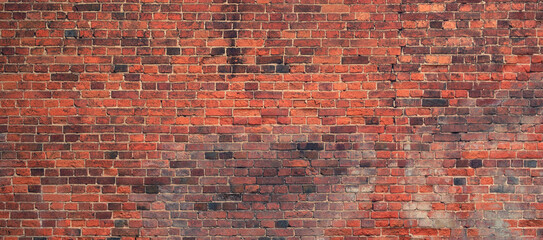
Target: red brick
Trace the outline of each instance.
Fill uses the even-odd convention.
[[[0,235],[12,239],[172,238],[203,239],[247,237],[257,239],[308,239],[322,235],[332,239],[480,238],[540,238],[538,186],[542,183],[538,162],[543,157],[541,120],[543,60],[537,26],[543,15],[535,1],[492,1],[483,5],[481,0],[402,4],[398,1],[292,2],[272,3],[268,0],[249,3],[211,1],[195,3],[83,2],[1,3],[0,65]],[[503,219],[511,229],[506,230],[475,224],[466,229],[444,227],[443,222],[425,220],[468,219],[475,223],[492,223]]]
[[[372,218],[380,219],[381,218],[398,218],[398,212],[373,212],[371,215]]]
[[[543,226],[543,220],[519,220],[518,225],[520,227],[539,227]]]
[[[72,201],[77,202],[97,202],[99,198],[99,196],[97,195],[90,195],[86,194],[88,195],[73,195],[71,199]]]

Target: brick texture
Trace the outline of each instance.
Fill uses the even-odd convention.
[[[240,0],[46,1],[0,1],[0,239],[43,240],[48,239],[101,239],[108,240],[151,239],[349,240],[358,239],[543,239],[543,2],[536,0],[355,0],[324,1]]]

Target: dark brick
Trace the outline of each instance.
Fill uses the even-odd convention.
[[[147,46],[149,45],[149,41],[148,39],[138,38],[134,38],[130,39],[121,39],[121,46]]]
[[[425,107],[447,107],[449,104],[447,99],[423,99],[422,102],[422,106]]]
[[[112,235],[117,236],[138,236],[139,234],[139,229],[121,229],[116,228],[112,229]]]
[[[223,33],[223,37],[228,39],[229,38],[237,38],[238,36],[238,35],[237,31],[224,31]]]
[[[33,193],[40,193],[41,191],[41,186],[39,185],[29,185],[28,188],[28,192]]]
[[[392,151],[396,150],[396,144],[394,143],[375,143],[374,148],[374,149],[379,151],[380,150]]]
[[[95,212],[95,215],[96,219],[111,219],[112,217],[112,212]]]
[[[140,74],[125,74],[124,77],[125,80],[128,81],[140,81]]]
[[[245,59],[241,57],[231,57],[227,59],[227,63],[230,64],[243,64],[245,63]],[[236,66],[239,67],[246,67],[244,66]]]
[[[74,5],[73,10],[76,11],[100,11],[100,4],[76,4],[78,5]]]
[[[452,134],[435,134],[434,137],[434,141],[439,142],[455,142],[460,141],[461,137],[460,134],[454,133]]]
[[[232,71],[232,70],[231,66],[227,65],[222,65],[217,67],[219,68],[217,69],[218,73],[231,73]]]
[[[112,72],[116,73],[123,72],[128,72],[128,66],[126,65],[115,65],[114,67],[114,71]]]
[[[357,127],[355,126],[333,126],[335,127],[331,127],[330,130],[331,133],[355,133],[357,131]]]
[[[44,176],[44,169],[40,169],[42,168],[38,169],[31,169],[31,176]]]
[[[145,56],[147,57],[142,57],[141,61],[143,65],[144,64],[169,64],[169,57],[165,56]]]
[[[283,62],[283,57],[281,56],[259,56],[258,58],[257,56],[256,63],[259,64],[271,64],[269,63],[282,64]]]
[[[64,73],[62,74],[51,74],[51,80],[54,81],[78,81],[79,79],[79,75],[75,74],[72,74]]]
[[[219,154],[216,152],[206,152],[205,155],[205,159],[210,159],[214,160],[219,158]]]
[[[430,145],[428,144],[423,144],[411,143],[413,144],[409,144],[405,150],[416,151],[430,151]]]
[[[167,55],[179,55],[180,53],[180,48],[167,48],[166,53],[167,51]]]
[[[493,193],[515,193],[515,186],[508,186],[500,185],[498,186],[490,186],[490,192]]]
[[[105,154],[105,158],[108,159],[116,159],[118,156],[119,155],[117,151],[113,151],[111,152],[106,152]]]
[[[106,185],[114,184],[115,182],[115,177],[98,177],[97,180],[97,184],[108,184]]]
[[[148,185],[150,186],[145,186],[145,193],[150,194],[158,194],[159,192],[159,186],[157,185]]]
[[[369,58],[366,56],[355,56],[353,57],[342,57],[342,64],[368,64],[369,62]]]
[[[512,185],[518,185],[519,183],[519,178],[515,177],[508,177],[507,180],[507,184]]]
[[[368,125],[379,125],[379,118],[377,117],[366,117],[365,120],[365,124]]]
[[[226,193],[222,194],[218,194],[217,196],[217,200],[220,201],[241,201],[242,196],[240,195],[242,194],[231,194]]]
[[[196,162],[192,161],[171,161],[170,163],[170,167],[173,168],[192,168],[196,167]]]
[[[473,168],[478,168],[482,167],[482,160],[471,160],[470,163],[470,167]]]
[[[334,168],[333,171],[333,175],[336,176],[343,175],[347,175],[348,173],[347,169],[345,168]]]
[[[289,222],[286,220],[280,220],[275,222],[275,227],[278,228],[285,228],[289,227]]]
[[[393,65],[394,72],[417,72],[419,71],[420,65],[416,64],[397,64]],[[391,70],[389,70],[385,72],[389,72]]]
[[[409,118],[410,125],[423,125],[424,121],[424,119],[419,117],[411,117],[413,118]]]
[[[208,203],[208,207],[207,205],[208,210],[216,211],[217,210],[221,210],[221,204],[219,203]]]
[[[194,210],[201,211],[206,211],[207,209],[207,204],[205,203],[195,203],[194,206]]]
[[[276,65],[275,68],[276,69],[275,72],[278,73],[289,73],[290,71],[290,67],[287,65]]]
[[[362,160],[362,162],[361,160],[359,166],[364,168],[369,167],[373,166],[372,165],[371,161],[366,160]]]
[[[167,185],[171,183],[171,179],[168,177],[146,177],[144,180],[146,185]]]
[[[77,30],[65,30],[65,37],[68,38],[78,38],[79,36],[79,31]]]
[[[260,66],[261,70],[260,72],[263,73],[275,73],[275,66],[273,65],[264,65]]]
[[[220,152],[219,155],[219,159],[232,159],[233,157],[233,152]]]
[[[302,151],[301,153],[301,157],[307,159],[318,159],[319,157],[318,153],[315,151]]]
[[[237,56],[242,55],[242,53],[240,48],[227,48],[226,50],[226,54],[229,56]]]
[[[137,210],[149,210],[149,207],[147,206],[138,204],[136,207]],[[118,235],[120,234],[115,234]]]
[[[115,220],[114,222],[114,226],[117,227],[127,227],[128,225],[128,221],[126,220]]]
[[[73,229],[65,229],[66,235],[71,236],[81,236],[81,229],[75,229],[71,228]]]
[[[94,177],[70,177],[69,180],[69,184],[95,184],[96,182],[96,178]]]
[[[454,185],[466,185],[466,179],[464,178],[454,178]]]
[[[5,6],[5,10],[10,11],[28,11],[32,9],[32,5],[30,4],[12,3],[6,3]]]
[[[297,149],[300,150],[323,150],[324,148],[324,144],[322,143],[298,143],[297,145]]]
[[[442,22],[438,21],[434,21],[430,22],[430,28],[438,28],[438,29],[442,28]]]
[[[459,160],[456,160],[455,166],[458,167],[468,167],[470,163],[470,161],[468,160],[463,160],[457,159]]]
[[[430,48],[428,47],[404,47],[403,49],[403,53],[406,54],[430,54]]]
[[[125,20],[126,18],[126,17],[125,13],[114,12],[116,13],[112,13],[112,19],[115,20]]]
[[[58,185],[67,184],[68,182],[68,178],[54,177],[43,177],[45,178],[41,178],[41,184],[44,185]]]
[[[302,187],[303,193],[315,193],[316,191],[316,186],[310,185],[305,185],[303,186]]]
[[[537,162],[539,161],[535,160],[525,160],[524,163],[524,167],[532,168],[536,168],[537,166]]]
[[[211,55],[224,55],[226,51],[225,52],[225,48],[212,48],[211,51]]]
[[[320,12],[321,8],[321,6],[317,5],[295,5],[294,8],[294,12]]]

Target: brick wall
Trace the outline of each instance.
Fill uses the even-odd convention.
[[[252,239],[256,240],[363,239],[543,239],[543,129],[542,124],[543,88],[543,3],[535,0],[362,0],[299,1],[255,0],[137,0],[63,1],[0,1],[0,239]]]

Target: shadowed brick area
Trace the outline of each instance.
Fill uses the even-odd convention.
[[[223,239],[272,240],[433,239],[543,239],[543,116],[543,62],[542,37],[543,4],[536,0],[367,0],[317,1],[226,0],[60,1],[9,1],[0,3],[0,239],[40,240],[61,239],[91,239],[114,240],[158,239],[202,240]]]

